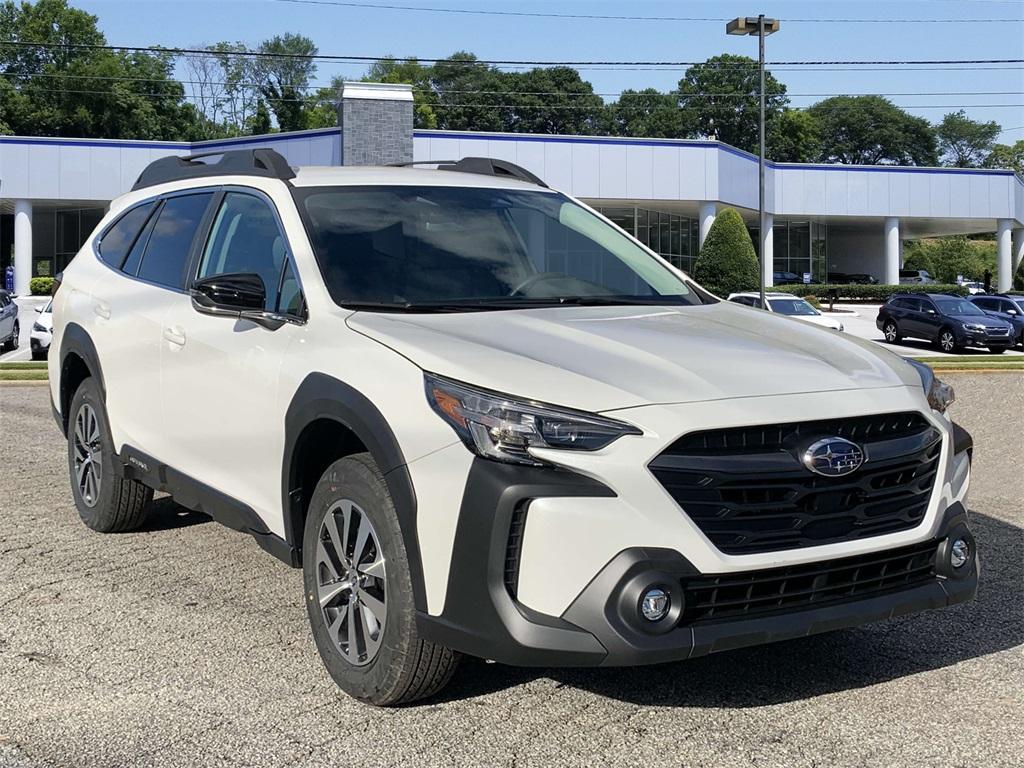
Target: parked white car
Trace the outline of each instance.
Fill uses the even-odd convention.
[[[51,344],[53,323],[52,300],[43,307],[35,309],[39,316],[33,324],[30,335],[31,356],[33,360],[41,360],[46,359]]]
[[[779,292],[766,292],[765,296],[768,307],[768,311],[789,316],[810,323],[838,331],[844,331],[843,323],[833,318],[826,316],[805,300],[792,294]],[[730,294],[727,300],[760,309],[761,305],[760,294],[752,292]]]
[[[801,325],[768,312],[755,324],[747,310],[716,298],[596,212],[505,161],[471,158],[434,167],[292,168],[272,150],[226,152],[218,161],[172,157],[153,162],[109,212],[65,271],[55,294],[50,384],[55,416],[65,436],[72,493],[81,520],[96,531],[121,531],[143,524],[154,488],[254,538],[263,548],[304,572],[304,595],[315,643],[330,675],[351,696],[383,706],[430,696],[448,682],[461,653],[521,666],[629,665],[661,662],[856,625],[969,600],[977,587],[976,551],[964,505],[970,477],[971,437],[945,413],[953,392],[929,370],[871,343]]]
[[[968,290],[970,295],[979,295],[987,293],[984,282],[974,281],[966,281],[961,284]]]

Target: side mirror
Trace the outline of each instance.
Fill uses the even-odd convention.
[[[34,311],[39,314],[41,314],[42,313],[44,308],[42,307],[36,307]]]
[[[1017,310],[1013,309],[1008,309],[1005,313],[1012,316],[1016,316],[1020,313]]]
[[[224,314],[237,315],[242,312],[263,311],[266,298],[266,289],[262,279],[259,275],[251,273],[223,274],[194,281],[191,291],[193,306],[200,312],[208,314]]]
[[[937,314],[936,310],[930,308],[925,311],[930,315],[935,315]]]

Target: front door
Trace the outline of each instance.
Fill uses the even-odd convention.
[[[166,316],[161,360],[164,424],[168,448],[164,462],[205,485],[251,507],[279,535],[283,534],[281,503],[281,461],[284,443],[284,409],[278,397],[279,372],[290,345],[303,333],[302,304],[286,240],[271,200],[257,191],[229,190],[224,195],[197,263],[198,278],[241,273],[260,275],[266,291],[265,309],[293,318],[273,330],[248,320],[202,314],[194,308],[189,297],[181,297]]]

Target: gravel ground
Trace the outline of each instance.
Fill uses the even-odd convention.
[[[985,566],[979,596],[974,603],[863,628],[657,667],[615,670],[523,670],[468,660],[439,700],[398,710],[375,710],[344,697],[323,671],[307,629],[299,575],[263,553],[251,540],[161,499],[147,531],[102,537],[79,524],[68,490],[63,445],[53,423],[44,386],[0,387],[0,718],[0,766],[313,766],[340,762],[351,766],[432,765],[527,766],[637,764],[648,766],[1020,766],[1024,747],[1024,606],[1024,511],[1020,448],[1024,425],[1024,375],[950,375],[958,391],[955,417],[974,433],[977,444],[971,507]]]

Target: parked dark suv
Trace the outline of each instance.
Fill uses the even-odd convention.
[[[875,323],[889,343],[900,343],[905,336],[932,341],[944,352],[958,351],[967,346],[987,347],[992,353],[1001,353],[1013,345],[1014,339],[1010,324],[998,318],[989,316],[967,298],[937,294],[896,294],[881,308]]]
[[[989,315],[1007,322],[1013,327],[1015,343],[1024,347],[1024,296],[1001,295],[976,295],[970,297],[970,301]]]

